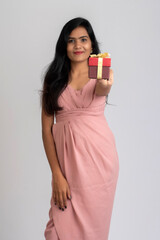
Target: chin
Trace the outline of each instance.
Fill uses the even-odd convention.
[[[86,59],[75,59],[70,61],[74,62],[78,62],[76,63],[80,62],[84,62],[88,61],[88,58],[84,58]]]

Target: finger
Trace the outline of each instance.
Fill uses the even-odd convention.
[[[64,210],[63,201],[62,193],[60,191],[58,195],[59,195],[59,207],[63,210]]]
[[[110,77],[109,82],[111,86],[113,83],[113,77]]]
[[[113,75],[113,69],[110,68],[110,75]]]
[[[111,76],[108,80],[108,85],[112,85],[113,81],[113,78]]]
[[[113,71],[114,70],[110,69],[110,75],[109,80],[112,84],[113,82]]]
[[[68,188],[67,192],[67,196],[71,201],[72,196],[71,195],[70,189]]]
[[[63,193],[63,204],[64,208],[67,208],[67,200],[66,193]]]
[[[108,84],[108,83],[107,79],[100,79],[98,80],[100,85],[107,86]]]

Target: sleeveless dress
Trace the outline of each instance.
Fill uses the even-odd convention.
[[[112,212],[116,188],[119,172],[119,160],[116,147],[115,138],[108,124],[104,114],[106,103],[106,96],[99,96],[95,94],[95,88],[97,79],[91,79],[79,90],[73,89],[69,83],[58,99],[59,106],[63,106],[64,110],[56,112],[56,122],[52,127],[52,134],[54,139],[58,160],[60,164],[61,170],[69,185],[72,198],[70,201],[67,197],[67,208],[64,208],[64,211],[60,210],[58,206],[54,204],[52,196],[50,201],[49,218],[45,229],[44,234],[46,240],[108,240]],[[53,193],[53,175],[51,184]]]

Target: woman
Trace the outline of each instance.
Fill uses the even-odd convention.
[[[49,219],[44,234],[46,240],[107,240],[108,236],[115,193],[119,170],[119,164],[114,135],[108,125],[104,113],[107,98],[113,83],[113,71],[111,70],[109,80],[88,79],[88,59],[91,53],[96,54],[100,53],[97,40],[91,25],[86,19],[78,17],[71,20],[65,24],[60,34],[56,47],[55,56],[47,71],[44,79],[42,99],[42,132],[44,147],[50,166],[52,173],[52,189],[51,206],[49,212]],[[56,117],[56,125],[54,122],[54,113]]]

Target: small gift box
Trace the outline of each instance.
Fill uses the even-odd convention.
[[[89,60],[89,78],[94,79],[109,79],[110,68],[111,66],[111,61],[110,54],[108,53],[99,53],[98,55],[94,54],[90,55]]]

